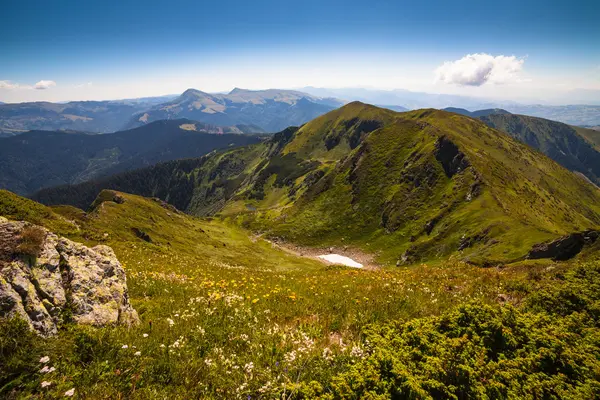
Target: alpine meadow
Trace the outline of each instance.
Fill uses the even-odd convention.
[[[321,400],[448,399],[600,399],[600,140],[599,9],[585,2],[537,4],[510,0],[500,7],[464,0],[451,4],[435,0],[419,3],[374,0],[369,5],[333,0],[295,4],[270,1],[205,3],[189,2],[39,2],[5,5],[0,76],[0,399],[317,399]]]

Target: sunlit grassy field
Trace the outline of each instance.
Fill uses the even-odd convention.
[[[7,398],[57,398],[71,393],[78,398],[188,399],[193,398],[255,399],[308,398],[389,398],[394,393],[400,398],[474,398],[459,396],[465,382],[430,384],[442,378],[417,377],[428,368],[411,371],[409,381],[394,381],[394,367],[388,374],[379,362],[382,348],[391,351],[399,343],[373,340],[387,337],[378,330],[390,331],[411,322],[419,336],[423,342],[432,341],[438,316],[469,325],[469,318],[447,316],[466,305],[493,319],[500,318],[500,335],[515,335],[511,328],[501,328],[514,320],[496,315],[526,309],[528,298],[570,272],[576,264],[532,263],[489,270],[450,260],[436,265],[420,265],[364,270],[325,265],[315,260],[293,256],[237,227],[219,221],[194,219],[156,201],[124,194],[125,203],[104,202],[87,216],[69,207],[53,210],[71,221],[63,233],[86,244],[104,243],[112,246],[127,272],[130,299],[141,317],[140,325],[130,329],[123,327],[90,328],[66,325],[56,338],[43,339],[29,333],[16,320],[1,323],[0,348],[2,352],[0,393]],[[585,352],[596,355],[600,334],[593,322],[595,317],[586,319],[578,334],[587,339]],[[149,234],[151,243],[141,240],[131,231],[135,227]],[[474,351],[470,356],[481,364],[484,356]],[[600,370],[589,367],[585,376],[600,374]],[[479,367],[471,367],[471,376],[479,376]],[[408,358],[416,363],[416,353]],[[522,352],[533,350],[525,345]]]

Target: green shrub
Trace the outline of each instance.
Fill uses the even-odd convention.
[[[411,320],[405,323],[392,323],[367,329],[366,342],[372,349],[370,355],[334,379],[332,398],[411,398],[452,399],[497,398],[578,398],[584,392],[587,398],[597,398],[600,394],[597,372],[600,368],[600,347],[598,330],[583,329],[590,321],[585,315],[577,314],[559,319],[542,314],[524,313],[512,307],[486,306],[469,304],[443,316]]]

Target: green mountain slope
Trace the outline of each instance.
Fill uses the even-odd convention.
[[[219,127],[186,120],[171,120],[152,123],[140,128],[104,135],[91,135],[80,133],[33,131],[9,138],[0,139],[0,188],[5,188],[20,194],[28,194],[45,187],[82,182],[91,179],[154,164],[161,161],[201,156],[215,149],[260,142],[260,137],[240,134],[242,130],[236,127]]]
[[[576,126],[573,126],[573,129],[575,129],[579,135],[583,137],[594,146],[596,150],[600,151],[600,127],[589,128],[585,128]]]
[[[170,188],[171,177],[185,176],[190,187],[187,197],[178,206],[194,215],[210,215],[218,213],[248,227],[295,242],[311,245],[347,245],[361,248],[377,255],[380,261],[390,263],[437,259],[454,255],[480,263],[515,260],[526,255],[533,245],[573,232],[598,227],[600,223],[600,194],[597,188],[557,164],[542,154],[477,120],[444,111],[427,110],[399,113],[355,102],[318,118],[298,129],[290,129],[275,135],[269,142],[206,156],[195,165],[173,163],[163,179],[151,189],[164,199],[172,202],[171,193],[181,193]],[[94,195],[102,187],[114,188],[117,177],[108,179],[93,188],[90,184],[41,192],[35,198],[43,202],[56,204]],[[150,170],[135,171],[128,181],[142,180]],[[119,190],[136,189],[120,178],[123,183]]]
[[[508,133],[519,140],[542,152],[568,169],[582,173],[596,184],[600,183],[600,153],[593,143],[594,135],[583,136],[587,130],[570,126],[562,123],[535,117],[511,114],[493,114],[479,117],[483,122],[494,128]]]

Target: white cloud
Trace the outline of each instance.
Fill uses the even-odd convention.
[[[469,54],[458,60],[445,62],[435,70],[436,81],[464,86],[480,86],[486,83],[502,84],[522,81],[518,76],[522,69],[524,63],[524,59],[513,56],[503,56],[505,55],[494,56],[483,53]]]
[[[24,85],[6,80],[2,80],[0,83],[0,89],[13,90],[33,90],[31,89],[44,90],[56,86],[56,82],[51,80],[42,80],[38,81],[35,85]]]
[[[2,80],[4,81],[0,81],[0,89],[14,89],[19,88],[19,85],[10,81]]]
[[[50,80],[41,80],[35,84],[34,87],[35,89],[40,90],[44,90],[54,86],[56,86],[56,84],[54,81]]]

